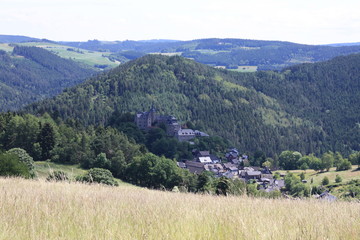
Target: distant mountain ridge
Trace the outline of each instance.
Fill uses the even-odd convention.
[[[337,47],[344,46],[353,46],[360,45],[360,42],[355,42],[353,43],[340,43],[328,44],[325,45],[329,46],[333,46]]]
[[[11,35],[0,35],[0,43],[16,43],[32,41],[41,41],[40,39],[36,38],[29,37],[25,36]]]
[[[354,53],[360,53],[360,45],[338,46],[311,45],[299,44],[289,42],[239,39],[221,39],[214,38],[210,39],[202,39],[186,41],[168,41],[164,42],[158,41],[116,41],[112,42],[93,40],[85,42],[62,42],[62,44],[68,45],[74,47],[78,47],[90,50],[107,51],[114,53],[114,57],[119,56],[124,58],[123,52],[132,51],[138,52],[138,55],[144,55],[148,53],[176,54],[193,59],[198,62],[214,66],[221,66],[229,69],[240,70],[242,66],[255,66],[260,70],[280,70],[285,67],[301,63],[324,61],[340,55],[346,55]]]
[[[97,56],[100,62],[106,62],[107,57],[112,63],[108,64],[98,64],[94,67],[107,68],[114,67],[115,62],[122,63],[151,53],[155,53],[167,55],[179,55],[207,65],[230,69],[236,71],[276,70],[279,71],[286,67],[302,63],[325,61],[336,57],[356,53],[360,53],[360,43],[346,43],[322,45],[310,45],[281,41],[271,41],[227,38],[223,39],[219,38],[211,38],[207,39],[198,39],[185,41],[157,39],[136,41],[131,40],[119,41],[112,41],[90,40],[85,42],[69,41],[56,42],[60,44],[89,51],[103,52],[105,56]],[[0,35],[4,40],[15,41],[22,41],[26,42],[30,41],[41,42],[47,41],[57,43],[52,41],[44,39],[36,39],[20,36],[14,36]]]

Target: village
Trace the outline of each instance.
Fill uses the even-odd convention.
[[[213,173],[215,177],[224,177],[233,179],[237,178],[247,183],[257,183],[260,188],[261,189],[267,192],[278,190],[285,186],[284,179],[274,179],[272,171],[267,167],[262,168],[257,166],[249,166],[248,156],[240,154],[236,148],[230,148],[224,156],[220,158],[209,151],[192,150],[193,159],[182,160],[177,162],[178,167],[189,170],[191,173],[200,174],[206,171]],[[135,115],[135,123],[142,130],[147,131],[153,127],[157,127],[161,124],[165,125],[167,135],[175,138],[179,141],[187,141],[191,143],[191,140],[197,137],[208,137],[209,135],[201,131],[190,129],[183,129],[174,116],[168,115],[158,115],[155,108],[153,107],[147,112],[140,112]]]
[[[262,168],[253,166],[251,167],[245,167],[248,163],[248,156],[244,155],[240,155],[237,149],[233,148],[228,151],[225,155],[225,159],[223,160],[212,154],[208,151],[202,151],[194,150],[193,153],[194,158],[191,160],[185,160],[176,163],[180,168],[187,169],[192,173],[196,174],[200,174],[205,171],[208,171],[213,173],[215,177],[225,177],[233,179],[237,178],[247,183],[257,183],[259,186],[259,188],[267,192],[278,190],[285,186],[284,179],[275,179],[271,170],[266,167]]]

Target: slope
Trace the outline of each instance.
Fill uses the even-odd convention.
[[[94,71],[80,66],[72,61],[61,58],[43,49],[32,47],[15,47],[12,54],[0,50],[0,111],[16,110],[25,105],[50,96],[57,94],[63,89],[79,83],[94,73]]]
[[[280,74],[269,72],[260,72],[254,75],[253,79],[238,78],[237,83],[248,87],[252,87],[256,90],[276,99],[285,108],[287,112],[295,116],[312,122],[323,129],[325,141],[322,142],[325,148],[339,151],[345,153],[349,153],[353,150],[360,151],[360,125],[359,121],[360,115],[360,54],[338,57],[328,61],[312,64],[303,64],[290,67],[283,70]]]
[[[127,58],[119,56],[117,58],[118,60],[113,59],[113,57],[110,57],[111,53],[107,52],[102,52],[82,49],[80,48],[75,48],[63,45],[57,44],[56,42],[48,41],[42,40],[44,41],[33,41],[17,43],[16,44],[10,43],[4,43],[0,44],[0,49],[8,52],[12,52],[15,46],[35,47],[42,48],[49,51],[58,56],[65,59],[70,59],[83,65],[94,70],[98,71],[112,68],[117,66],[122,62],[127,61]]]
[[[252,89],[236,84],[237,78],[251,79],[255,75],[234,73],[209,67],[181,57],[169,57],[157,55],[148,55],[144,57],[120,66],[106,73],[100,75],[74,88],[65,90],[61,95],[27,107],[27,111],[34,113],[50,112],[54,117],[74,118],[86,124],[106,124],[116,109],[119,112],[134,112],[147,110],[153,105],[162,113],[175,115],[181,122],[192,121],[198,129],[203,130],[212,135],[219,135],[230,140],[233,144],[244,150],[251,151],[261,150],[271,155],[282,150],[290,148],[305,151],[318,146],[318,136],[322,136],[322,130],[310,122],[291,116],[284,109],[276,100]],[[312,138],[311,142],[305,141]]]

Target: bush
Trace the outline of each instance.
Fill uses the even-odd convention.
[[[53,171],[53,172],[49,174],[46,180],[49,181],[68,181],[69,179],[68,175],[66,175],[68,174],[62,171]]]
[[[13,176],[18,177],[31,178],[31,174],[29,170],[27,165],[21,161],[20,161],[18,156],[14,154],[6,153],[0,155],[0,176],[8,176],[6,177]]]
[[[89,170],[88,173],[82,176],[79,176],[75,179],[78,181],[93,183],[99,183],[114,186],[118,186],[118,184],[116,180],[114,178],[112,174],[109,170],[100,168],[93,168]]]
[[[9,150],[8,149],[7,153],[13,154],[18,156],[19,160],[22,162],[27,166],[30,173],[30,177],[34,178],[36,176],[34,163],[33,159],[24,149],[18,148],[13,148]]]
[[[325,176],[322,181],[322,185],[324,185],[324,186],[329,184],[329,178]]]
[[[341,176],[337,175],[336,174],[335,182],[338,183],[342,182],[342,180]]]

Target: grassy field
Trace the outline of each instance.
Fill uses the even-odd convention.
[[[66,173],[67,173],[70,178],[70,179],[74,179],[75,176],[84,174],[86,171],[80,168],[79,165],[70,165],[58,164],[51,162],[37,161],[39,162],[35,162],[35,170],[37,173],[38,178],[42,179],[46,179],[51,172],[56,171],[62,171]]]
[[[0,239],[157,239],[357,239],[360,234],[360,204],[340,201],[331,203],[322,201],[310,200],[277,200],[230,197],[218,197],[214,196],[163,192],[122,185],[116,188],[97,185],[87,185],[72,183],[58,183],[17,179],[8,179],[0,178]]]
[[[9,44],[4,43],[0,43],[0,50],[3,50],[7,52],[11,52],[13,49],[13,47],[9,46]]]
[[[358,166],[353,164],[352,169],[345,171],[336,171],[336,168],[331,168],[329,172],[318,172],[310,169],[305,171],[305,180],[307,180],[309,184],[313,178],[313,184],[316,185],[321,185],[322,180],[326,175],[329,179],[330,183],[329,185],[331,185],[335,184],[335,179],[337,174],[338,175],[342,178],[342,182],[345,183],[353,179],[360,179],[360,171],[356,169]],[[304,172],[303,170],[291,170],[293,171],[288,171],[293,173],[298,174]],[[287,171],[277,171],[281,173],[286,173]]]
[[[51,173],[55,171],[62,171],[66,173],[70,180],[75,180],[75,177],[80,175],[84,175],[87,171],[81,168],[79,164],[70,165],[64,164],[60,164],[51,162],[41,161],[37,161],[33,163],[35,164],[35,170],[37,174],[37,179],[42,180],[46,180],[46,179],[49,175]],[[134,186],[119,179],[115,179],[119,184],[120,185]]]
[[[80,49],[53,43],[43,42],[25,42],[18,45],[27,46],[34,46],[43,48],[52,52],[63,58],[70,59],[83,63],[92,67],[95,65],[107,65],[110,67],[116,67],[121,63],[115,62],[110,61],[107,57],[111,53],[103,52],[89,51],[84,49]],[[74,51],[69,51],[68,49],[72,49]]]
[[[238,66],[238,68],[236,69],[228,69],[232,71],[243,72],[256,72],[257,70],[257,66]]]

